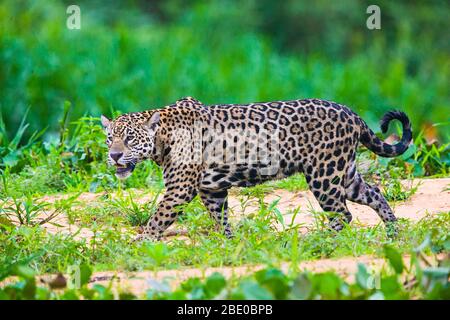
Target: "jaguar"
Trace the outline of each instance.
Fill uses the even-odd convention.
[[[231,187],[249,187],[270,180],[286,178],[296,173],[303,173],[310,189],[324,211],[328,213],[330,228],[339,231],[353,219],[347,207],[346,200],[369,206],[374,210],[385,224],[388,234],[396,235],[396,217],[378,187],[366,183],[357,169],[355,158],[359,143],[381,157],[395,157],[405,152],[412,140],[412,130],[410,121],[405,113],[400,111],[389,111],[381,118],[381,131],[386,134],[390,121],[399,120],[402,125],[402,137],[394,144],[385,143],[369,128],[365,121],[347,106],[327,100],[309,99],[243,104],[230,104],[206,105],[191,97],[185,97],[163,108],[124,114],[113,120],[101,115],[101,122],[106,132],[106,142],[108,146],[108,164],[115,167],[117,178],[125,179],[132,173],[138,163],[150,159],[163,168],[165,191],[155,213],[135,240],[149,239],[160,240],[164,232],[177,218],[180,211],[178,207],[192,200],[198,195],[222,232],[229,238],[233,235],[228,216],[228,192]]]

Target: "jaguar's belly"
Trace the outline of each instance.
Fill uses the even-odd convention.
[[[297,163],[282,160],[276,163],[272,164],[233,165],[235,166],[229,165],[219,166],[205,170],[200,184],[201,188],[210,189],[226,189],[232,187],[248,187],[257,185],[270,180],[277,180],[285,178],[302,171],[301,165]]]

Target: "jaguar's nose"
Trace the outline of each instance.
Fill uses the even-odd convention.
[[[123,155],[123,153],[119,152],[117,153],[110,153],[110,157],[116,162],[118,162]]]

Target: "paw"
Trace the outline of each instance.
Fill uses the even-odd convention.
[[[338,232],[342,231],[344,227],[344,223],[339,219],[335,219],[331,221],[330,221],[328,225],[330,229],[336,232]]]
[[[397,238],[398,236],[398,228],[395,222],[396,221],[386,222],[386,231],[388,238],[392,239],[393,240]]]
[[[234,236],[233,232],[229,229],[225,229],[224,234],[227,239],[233,239],[234,237]]]
[[[131,242],[134,243],[144,241],[150,241],[155,242],[161,239],[160,238],[160,237],[146,233],[141,233],[143,234],[139,234],[134,237]]]

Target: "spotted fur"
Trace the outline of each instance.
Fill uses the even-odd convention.
[[[227,203],[228,189],[234,186],[248,187],[270,180],[284,178],[298,172],[303,173],[310,188],[323,210],[334,214],[330,215],[330,226],[337,231],[343,229],[344,222],[349,223],[353,218],[346,205],[347,200],[370,206],[377,212],[383,222],[390,225],[397,220],[379,189],[366,183],[357,171],[355,161],[356,149],[359,142],[378,155],[385,157],[394,157],[404,153],[412,139],[411,123],[405,113],[397,111],[389,112],[382,118],[381,129],[385,133],[391,120],[398,119],[403,125],[403,135],[401,141],[394,145],[388,144],[379,139],[361,118],[346,106],[325,100],[310,99],[236,105],[232,104],[206,106],[189,96],[163,109],[125,114],[112,121],[102,116],[102,122],[107,132],[107,141],[109,148],[109,163],[118,167],[117,175],[122,178],[128,177],[137,163],[150,158],[163,167],[166,192],[155,214],[138,238],[158,238],[176,219],[179,211],[176,207],[190,201],[198,194],[214,219],[228,237],[232,235],[227,213]],[[275,157],[268,162],[261,161],[252,150],[261,151],[259,147],[254,148],[263,131],[270,133],[270,137],[278,141]],[[215,138],[224,149],[234,151],[244,145],[243,161],[236,161],[232,153],[231,159],[224,159],[227,155],[214,158],[209,150],[213,142],[202,135],[209,130]],[[252,132],[244,140],[239,133],[245,130]]]

